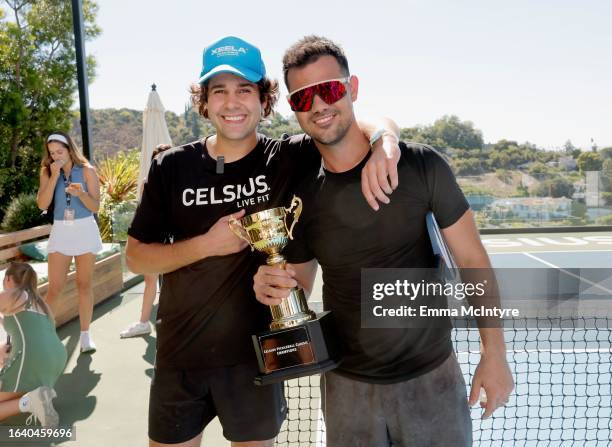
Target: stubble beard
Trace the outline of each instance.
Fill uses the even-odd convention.
[[[318,143],[324,145],[329,146],[333,146],[341,142],[345,137],[348,133],[350,128],[350,123],[339,123],[339,124],[336,130],[333,134],[326,137],[314,134],[310,135],[313,140]]]

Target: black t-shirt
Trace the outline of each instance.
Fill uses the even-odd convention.
[[[216,160],[211,158],[202,142],[195,142],[166,151],[153,161],[143,192],[142,198],[128,232],[130,236],[144,243],[163,243],[170,240],[177,242],[205,233],[220,217],[245,209],[247,214],[279,206],[288,206],[295,187],[312,167],[320,165],[320,155],[309,138],[303,135],[277,141],[258,134],[258,143],[252,151],[240,160],[225,164],[223,174],[216,174]],[[256,361],[250,335],[267,329],[271,318],[269,308],[255,300],[253,289],[253,277],[259,265],[265,263],[265,255],[247,249],[235,254],[207,258],[164,275],[158,312],[156,366],[160,368],[203,369]]]
[[[288,262],[301,263],[316,258],[322,267],[324,309],[332,311],[338,332],[345,350],[345,356],[337,372],[359,380],[382,383],[390,383],[405,380],[428,372],[446,359],[452,348],[449,329],[432,328],[418,329],[383,329],[361,328],[360,299],[361,268],[435,268],[435,260],[426,227],[426,213],[433,211],[441,228],[451,226],[466,212],[469,206],[445,160],[433,149],[425,145],[400,143],[401,157],[398,166],[399,186],[392,195],[390,204],[381,206],[378,212],[371,209],[363,198],[361,191],[361,171],[367,160],[367,156],[358,166],[344,173],[333,173],[323,169],[313,171],[298,188],[296,194],[303,199],[303,212],[295,231],[295,238],[284,251]]]

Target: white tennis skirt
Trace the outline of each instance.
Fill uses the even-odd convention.
[[[55,220],[52,226],[48,244],[48,253],[58,252],[68,256],[77,256],[88,253],[96,253],[102,249],[102,242],[97,224],[93,216],[89,216],[85,218],[77,219],[71,221]]]

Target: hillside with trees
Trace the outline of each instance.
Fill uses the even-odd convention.
[[[603,149],[597,152],[581,152],[568,141],[563,151],[546,151],[529,142],[522,143],[512,140],[503,139],[495,143],[484,143],[481,131],[475,128],[471,121],[461,121],[457,116],[444,116],[430,125],[401,129],[401,140],[426,143],[439,150],[447,159],[458,176],[481,176],[493,173],[497,178],[504,177],[504,171],[521,171],[537,178],[559,175],[565,172],[596,170],[601,170],[605,159],[612,156],[612,148]],[[100,109],[91,112],[93,146],[95,157],[99,159],[122,151],[140,149],[142,134],[142,112],[130,109]],[[190,108],[180,115],[170,111],[166,111],[166,120],[171,138],[175,145],[181,145],[215,132],[211,124]],[[272,118],[261,123],[259,131],[271,137],[279,137],[285,133],[291,135],[302,132],[293,116],[287,118],[277,113]],[[76,115],[72,121],[71,134],[80,145],[80,126]]]
[[[115,154],[122,151],[140,150],[142,142],[142,111],[123,108],[124,109],[107,109],[91,110],[92,149],[96,159],[101,159]],[[189,108],[183,113],[179,115],[167,110],[165,116],[170,136],[174,145],[184,144],[214,133],[214,129],[210,123],[199,116],[196,112]],[[260,124],[260,132],[274,138],[280,137],[284,132],[291,135],[302,132],[294,118],[287,119],[278,114]],[[77,112],[73,114],[70,133],[77,143],[81,146],[81,130]]]

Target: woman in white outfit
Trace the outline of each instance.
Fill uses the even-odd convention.
[[[96,253],[101,250],[102,246],[99,230],[93,215],[99,208],[100,189],[98,177],[94,168],[80,152],[68,134],[61,132],[55,132],[47,137],[43,159],[41,163],[40,186],[37,197],[38,208],[53,213],[53,224],[48,245],[48,257],[49,285],[46,301],[50,306],[61,292],[65,284],[71,261],[74,256],[76,268],[76,279],[79,301],[79,313],[81,332],[80,340],[81,352],[95,352],[95,345],[89,333],[89,329],[93,312],[93,298],[92,279]]]

